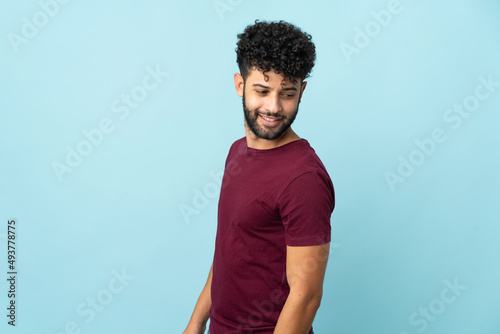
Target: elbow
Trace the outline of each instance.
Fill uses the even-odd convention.
[[[316,311],[318,310],[321,304],[322,296],[322,290],[297,290],[291,289],[290,293],[291,295],[295,295],[307,308],[311,310]]]
[[[309,298],[308,299],[306,303],[306,307],[310,312],[315,313],[316,313],[319,308],[321,304],[322,295],[320,294],[318,295],[314,295]]]
[[[322,293],[321,292],[318,294],[313,296],[310,303],[311,308],[314,308],[315,311],[318,310],[321,304],[322,297]]]

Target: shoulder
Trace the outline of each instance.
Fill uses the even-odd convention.
[[[293,158],[294,162],[292,164],[294,171],[292,174],[294,178],[303,174],[315,171],[316,173],[326,175],[328,178],[328,173],[320,158],[319,157],[306,139],[302,139],[295,144],[294,147]]]
[[[242,149],[244,147],[246,147],[246,137],[241,137],[243,138],[238,139],[235,141],[233,143],[230,148],[229,152],[231,155],[231,152],[238,151]]]
[[[301,173],[294,176],[286,185],[280,195],[280,197],[287,196],[300,197],[315,196],[321,193],[327,194],[329,196],[334,197],[334,188],[331,180],[327,172],[319,168],[305,170]]]
[[[225,165],[227,167],[228,162],[234,159],[237,154],[243,152],[246,147],[246,139],[247,138],[243,137],[233,142],[230,147],[229,150],[228,154],[226,158]]]
[[[330,177],[325,167],[313,148],[310,145],[307,140],[303,139],[294,146],[294,151],[288,163],[283,164],[286,166],[288,177],[280,193],[280,197],[292,196],[297,197],[309,196],[314,199],[316,195],[325,194],[332,199],[332,206],[334,201],[334,188]]]
[[[236,151],[237,152],[241,151],[245,146],[246,148],[246,139],[247,138],[243,137],[239,139],[238,139],[231,144],[228,154],[228,158],[232,155],[234,155]]]

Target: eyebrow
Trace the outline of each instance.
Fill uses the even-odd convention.
[[[270,90],[271,88],[271,87],[260,84],[254,84],[252,86],[254,87],[258,87]],[[283,88],[283,90],[288,91],[295,91],[299,90],[295,87],[286,87],[288,88]]]

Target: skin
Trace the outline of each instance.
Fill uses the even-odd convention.
[[[328,259],[330,243],[321,245],[298,247],[293,247],[287,246],[286,270],[287,278],[290,287],[290,291],[275,328],[274,334],[308,334],[311,327],[315,316],[321,302],[323,289],[323,283]]]
[[[290,291],[277,323],[274,334],[308,334],[322,298],[323,284],[328,258],[330,243],[321,245],[297,247],[287,246],[286,267],[287,280],[290,287]],[[259,70],[254,68],[249,73],[245,81],[239,72],[234,75],[234,81],[237,94],[241,97],[245,96],[245,107],[256,120],[255,125],[261,134],[269,135],[276,131],[287,120],[293,120],[307,83],[298,79],[295,83],[289,81],[284,75],[276,73],[272,70],[264,74]],[[208,320],[211,300],[212,267],[205,286],[201,293],[189,322],[183,334],[204,334]],[[264,139],[252,131],[245,119],[245,132],[248,147],[263,150],[276,148],[301,138],[290,127],[275,139]],[[261,115],[276,120],[271,122],[263,120]]]
[[[237,73],[234,76],[234,81],[237,94],[241,97],[245,94],[246,107],[255,114],[265,115],[276,119],[276,115],[282,115],[288,118],[294,118],[303,93],[308,83],[299,79],[295,84],[291,82],[282,74],[277,74],[272,70],[265,73],[268,78],[267,82],[263,72],[254,68],[249,73],[245,81],[241,74]],[[271,140],[259,138],[256,134],[252,132],[248,126],[246,119],[245,122],[245,131],[248,147],[258,149],[269,149],[278,147],[300,138],[290,127],[278,138]],[[257,117],[257,125],[264,131],[272,132],[276,128],[285,120],[281,119],[274,125],[267,124],[261,117]]]
[[[197,301],[195,308],[186,328],[182,334],[205,334],[206,324],[209,318],[209,312],[211,304],[211,289],[213,266],[210,269],[208,278],[204,287]]]

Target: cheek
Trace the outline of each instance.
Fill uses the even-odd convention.
[[[255,97],[249,96],[251,97],[246,97],[246,105],[248,109],[253,110],[260,109],[262,104],[260,99]]]
[[[287,102],[284,106],[284,108],[285,112],[289,114],[293,113],[297,110],[298,104],[298,99],[297,101],[293,100],[294,101],[287,101]]]

